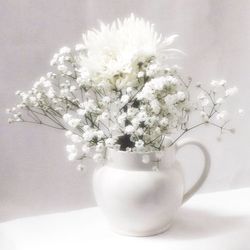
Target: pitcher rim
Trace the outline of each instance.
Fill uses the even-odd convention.
[[[106,150],[107,153],[108,151],[110,152],[114,151],[112,152],[116,152],[124,154],[138,154],[136,155],[145,154],[153,154],[158,153],[165,152],[171,149],[175,149],[175,145],[171,145],[167,147],[162,150],[158,150],[146,151],[127,151],[119,150],[112,148],[107,147]]]

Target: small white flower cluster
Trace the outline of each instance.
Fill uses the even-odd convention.
[[[229,130],[224,127],[230,121],[229,113],[226,109],[226,105],[228,98],[234,95],[238,92],[238,88],[236,86],[228,88],[226,80],[222,80],[216,81],[214,79],[206,89],[200,84],[196,86],[200,91],[197,97],[196,109],[200,112],[201,119],[205,122],[219,127],[223,130]],[[239,114],[244,112],[242,109],[239,109]],[[234,131],[234,129],[229,129],[230,132]]]
[[[174,50],[168,47],[173,43],[175,36],[164,39],[154,31],[154,25],[132,15],[123,21],[118,20],[110,26],[101,24],[100,31],[90,31],[83,35],[83,44],[76,45],[74,49],[63,47],[54,56],[50,62],[54,70],[38,80],[28,92],[17,91],[17,95],[21,98],[21,102],[15,107],[8,110],[10,117],[9,122],[27,122],[39,124],[58,129],[66,130],[65,134],[70,142],[66,147],[69,160],[82,160],[86,158],[91,158],[98,162],[102,162],[107,148],[114,148],[118,150],[147,152],[152,150],[161,151],[166,145],[166,138],[168,138],[168,145],[174,143],[180,136],[169,143],[169,137],[177,132],[181,135],[194,128],[206,123],[219,127],[221,131],[230,130],[224,127],[227,123],[227,112],[223,105],[229,97],[237,92],[237,87],[227,88],[224,80],[211,82],[210,88],[206,88],[202,85],[197,85],[199,92],[195,101],[192,97],[194,92],[190,80],[184,81],[179,74],[176,66],[170,67],[169,62],[170,55]],[[190,115],[196,111],[200,113],[202,121],[196,125],[190,124]],[[84,164],[78,164],[78,170],[85,170]],[[143,162],[148,163],[149,159],[145,155]]]

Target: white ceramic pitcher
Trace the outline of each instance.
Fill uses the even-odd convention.
[[[160,152],[161,158],[157,152],[142,153],[119,151],[110,148],[107,152],[107,159],[104,165],[95,171],[93,180],[94,192],[98,206],[102,209],[114,231],[127,235],[140,236],[145,236],[154,235],[163,232],[169,228],[178,208],[196,192],[204,182],[208,174],[210,166],[210,157],[208,152],[204,145],[195,140],[186,138],[178,142],[164,151]],[[202,174],[190,190],[184,193],[184,183],[183,174],[180,165],[176,159],[176,152],[184,146],[190,144],[198,147],[204,155],[204,166]],[[142,158],[148,155],[147,158],[150,159],[148,163],[143,163]]]

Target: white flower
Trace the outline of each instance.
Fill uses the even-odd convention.
[[[128,87],[126,90],[126,91],[129,95],[133,90],[133,88],[132,87]]]
[[[155,64],[150,64],[149,67],[148,67],[146,72],[147,76],[151,77],[155,74],[156,74],[158,66],[158,65],[154,63]]]
[[[87,84],[85,83],[89,80],[90,74],[89,70],[85,67],[82,67],[81,70],[80,74],[81,76],[82,77],[78,78],[78,83],[82,83]]]
[[[207,97],[207,95],[203,92],[201,92],[197,97],[197,98],[201,105],[202,106],[204,107],[208,105],[210,101],[209,100]]]
[[[71,49],[68,47],[62,47],[59,52],[61,54],[67,54],[71,52]]]
[[[119,124],[123,125],[122,124],[124,123],[127,116],[127,114],[125,113],[123,113],[119,116],[118,116],[117,120]]]
[[[156,100],[151,101],[150,104],[152,109],[155,114],[159,114],[161,109],[159,101],[155,99]]]
[[[216,119],[219,120],[225,120],[227,118],[228,114],[228,112],[224,110],[220,111],[216,116]]]
[[[153,100],[155,98],[154,93],[154,91],[152,89],[148,88],[145,86],[143,90],[142,92],[141,90],[141,92],[137,94],[137,99],[140,100],[144,99],[149,100]]]
[[[125,131],[123,131],[127,134],[132,134],[135,130],[135,128],[131,125],[129,125],[125,127]]]
[[[76,159],[77,155],[76,153],[72,153],[68,154],[68,160],[70,161],[74,161]]]
[[[89,125],[84,125],[83,128],[84,131],[89,131],[91,129]]]
[[[77,153],[77,149],[75,145],[71,144],[72,145],[66,145],[66,151],[69,153]]]
[[[72,135],[73,134],[71,130],[70,132],[69,130],[65,132],[65,136],[68,138],[70,138]]]
[[[185,93],[182,91],[178,91],[177,93],[177,97],[179,101],[184,101],[186,97]]]
[[[95,135],[93,131],[91,130],[89,130],[84,133],[83,134],[83,140],[88,142],[92,140],[93,139]]]
[[[169,37],[165,38],[164,43],[168,45],[171,45],[179,35],[178,34],[174,34]]]
[[[76,52],[77,51],[81,51],[85,49],[85,46],[82,44],[76,44],[75,47]]]
[[[94,133],[95,135],[96,137],[97,135],[98,140],[102,139],[104,136],[104,132],[101,130],[99,130]]]
[[[72,115],[67,113],[63,115],[63,119],[66,123],[71,119]]]
[[[146,165],[151,160],[147,152],[154,150],[163,150],[175,142],[170,137],[176,137],[192,124],[197,125],[191,119],[193,115],[192,111],[198,111],[198,123],[204,123],[218,126],[224,132],[222,125],[227,121],[227,111],[221,110],[224,105],[220,105],[228,100],[227,96],[231,96],[239,90],[235,87],[226,88],[226,80],[212,81],[210,86],[196,85],[200,92],[198,96],[194,96],[192,91],[197,92],[190,83],[192,79],[183,80],[179,75],[179,66],[168,66],[173,63],[169,60],[176,54],[176,50],[169,48],[177,35],[166,38],[155,32],[154,25],[132,15],[124,20],[118,20],[110,25],[101,24],[99,29],[92,30],[83,35],[83,43],[76,45],[74,49],[63,47],[53,56],[51,64],[55,66],[55,73],[50,72],[34,83],[29,91],[16,91],[20,102],[13,108],[8,110],[10,123],[18,121],[40,123],[58,128],[62,125],[66,130],[65,135],[70,141],[66,148],[69,160],[80,160],[92,158],[99,162],[103,160],[105,151],[108,147],[129,152],[142,152],[141,159]],[[239,114],[244,114],[243,110],[239,109]],[[78,169],[82,170],[83,166],[79,164]],[[225,130],[229,131],[234,132],[230,128]]]
[[[128,117],[134,117],[135,115],[138,111],[138,109],[134,108],[129,108],[128,107],[127,112]]]
[[[95,101],[93,99],[89,99],[89,100],[82,103],[81,106],[84,107],[85,111],[88,112],[92,112],[96,110],[96,108]]]
[[[128,103],[129,99],[130,99],[129,95],[123,95],[121,98],[121,103],[125,104]]]
[[[106,96],[105,95],[102,99],[102,102],[106,104],[109,104],[111,100],[110,97]]]
[[[148,117],[147,113],[144,111],[142,111],[137,114],[137,119],[142,122],[143,121],[145,121]]]
[[[47,81],[43,81],[43,86],[46,88],[50,88],[52,85],[51,81],[45,80]]]
[[[34,104],[35,102],[36,104],[36,99],[37,101],[36,97],[32,96],[30,96],[29,101]]]
[[[144,146],[144,142],[141,140],[139,140],[135,142],[135,147],[138,149],[142,149]]]
[[[219,97],[216,101],[216,104],[222,104],[224,101],[224,99],[220,97],[220,99]]]
[[[61,89],[60,92],[61,96],[65,96],[66,97],[69,93],[69,89],[65,88],[63,89]]]
[[[136,117],[137,118],[133,118],[131,121],[131,122],[135,129],[136,128],[139,126],[140,122],[140,120]]]
[[[107,112],[103,112],[101,115],[101,119],[104,121],[108,120],[110,118],[110,114]]]
[[[210,84],[215,87],[223,86],[227,83],[226,82],[225,80],[221,80],[217,81],[218,80],[213,80]]]
[[[15,93],[15,95],[20,95],[21,93],[20,89],[19,91],[18,89]]]
[[[237,93],[238,91],[238,89],[235,85],[234,87],[226,89],[225,94],[227,96],[231,96]]]
[[[165,104],[169,106],[173,105],[176,101],[176,96],[174,95],[169,95],[171,94],[168,95],[164,98]]]
[[[138,78],[142,78],[144,76],[144,72],[140,71],[141,72],[138,72],[137,76]]]
[[[172,76],[168,76],[167,75],[166,80],[168,83],[168,84],[172,85],[176,85],[178,81],[176,78],[177,77]]]
[[[74,143],[78,143],[82,142],[82,139],[79,135],[73,134],[71,137],[72,142]]]
[[[167,117],[163,117],[160,121],[160,125],[164,127],[166,127],[169,123],[169,121]]]
[[[50,62],[51,67],[52,66],[56,65],[58,58],[59,54],[55,53],[57,54],[54,54],[54,55],[51,61]]]
[[[158,90],[162,90],[166,84],[168,80],[168,78],[161,76],[162,77],[157,77],[152,79],[149,83],[153,88],[153,89]]]
[[[71,118],[70,120],[69,118],[68,125],[70,126],[74,128],[75,128],[80,124],[81,120],[82,119],[76,118]]]
[[[159,118],[155,116],[151,116],[150,118],[149,116],[147,120],[146,118],[145,124],[150,127],[154,127],[155,122],[159,120]],[[154,129],[156,129],[155,127]]]
[[[36,99],[39,100],[42,98],[42,92],[41,94],[40,92],[36,94]],[[50,96],[48,94],[47,96],[50,98]],[[54,93],[53,92],[53,94],[54,94]],[[54,95],[53,96],[54,98]]]
[[[116,124],[112,124],[110,127],[110,131],[112,131],[112,133],[115,133],[113,134],[117,133],[118,129],[119,131],[119,126]]]
[[[52,72],[48,72],[47,75],[48,78],[51,79],[55,79],[56,78],[56,74]]]
[[[55,92],[53,88],[51,88],[47,91],[46,95],[50,98],[51,98],[51,99],[55,97]]]
[[[141,128],[139,128],[135,131],[136,135],[141,136],[144,134],[144,130]]]
[[[72,92],[73,92],[77,89],[76,86],[70,86],[70,87],[69,91]]]
[[[58,65],[57,69],[63,73],[67,74],[65,73],[68,71],[68,67],[65,65]]]
[[[90,77],[98,81],[102,79],[113,78],[114,75],[118,75],[122,72],[123,74],[120,79],[114,82],[117,88],[121,88],[130,84],[136,85],[138,84],[137,77],[143,77],[141,71],[137,72],[136,73],[137,63],[139,61],[143,62],[154,56],[161,55],[161,59],[163,60],[165,55],[169,54],[168,48],[170,43],[159,34],[155,32],[153,24],[148,23],[141,18],[138,18],[132,15],[122,21],[118,20],[109,25],[100,24],[100,30],[97,29],[90,31],[83,35],[83,43],[88,53],[80,58],[81,69],[87,68],[90,73]],[[129,77],[130,81],[125,80]]]
[[[78,164],[77,166],[77,170],[80,171],[85,171],[86,169],[86,165],[85,165],[81,163],[82,164]]]
[[[90,151],[90,147],[84,144],[83,144],[81,149],[84,155],[88,154]]]
[[[83,109],[77,109],[77,114],[80,116],[84,116],[86,113],[87,112]]]
[[[207,106],[210,102],[209,99],[205,98],[201,100],[201,106],[203,107]]]

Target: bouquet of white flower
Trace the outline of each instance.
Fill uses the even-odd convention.
[[[16,94],[22,99],[19,105],[7,111],[10,115],[9,122],[26,122],[39,124],[66,131],[66,136],[72,141],[66,148],[69,160],[83,160],[88,157],[100,162],[104,158],[106,148],[114,148],[118,150],[142,152],[159,151],[173,144],[185,133],[204,124],[218,127],[221,132],[227,131],[234,132],[234,129],[227,128],[228,121],[227,112],[224,108],[224,104],[228,97],[237,92],[237,87],[227,88],[225,80],[213,81],[208,86],[201,84],[193,84],[191,78],[184,79],[180,74],[178,66],[171,66],[171,58],[180,51],[170,47],[177,36],[175,35],[165,38],[155,32],[153,25],[132,15],[122,21],[118,19],[110,25],[100,24],[100,30],[88,31],[83,37],[83,43],[76,45],[74,49],[63,47],[54,56],[51,63],[55,70],[40,78],[28,92],[17,91]],[[198,113],[200,117],[197,123],[192,122],[191,114]]]

